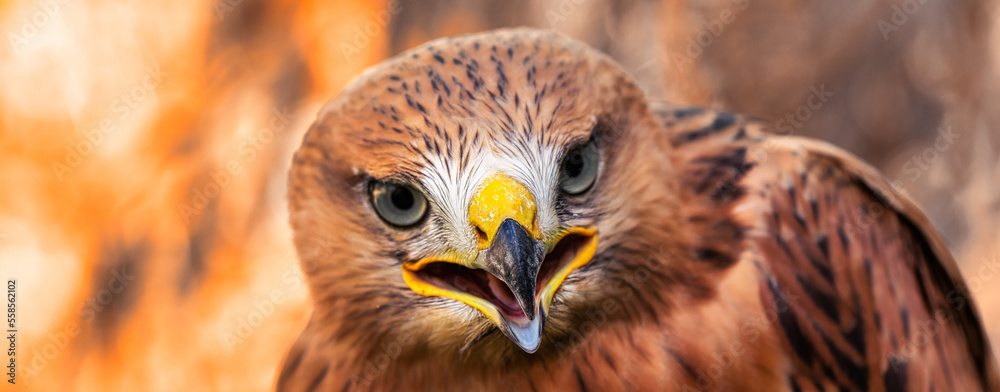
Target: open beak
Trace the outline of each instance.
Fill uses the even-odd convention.
[[[473,254],[448,254],[429,257],[403,266],[403,278],[412,290],[422,295],[451,297],[477,308],[506,335],[526,352],[534,353],[540,345],[545,318],[556,290],[569,273],[590,261],[594,254],[597,242],[597,232],[588,228],[570,228],[551,238],[542,238],[535,223],[536,206],[533,197],[523,185],[504,175],[497,174],[487,180],[474,197],[470,206],[470,222],[479,234],[479,249]]]

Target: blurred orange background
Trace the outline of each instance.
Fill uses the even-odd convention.
[[[995,343],[1000,340],[1000,179],[1000,23],[1000,8],[991,1],[862,0],[853,2],[790,0],[649,0],[469,1],[421,0],[300,2],[240,0],[192,1],[0,1],[0,119],[0,278],[18,280],[18,390],[271,390],[279,361],[308,316],[307,294],[291,243],[286,210],[286,177],[293,151],[320,107],[365,68],[432,38],[523,24],[557,30],[588,43],[618,59],[655,98],[746,113],[773,122],[778,131],[811,136],[830,141],[869,160],[921,205],[955,251]],[[818,90],[828,99],[816,110],[806,104]]]

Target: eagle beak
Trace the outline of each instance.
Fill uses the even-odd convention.
[[[569,273],[590,261],[594,254],[597,242],[596,231],[586,228],[569,228],[547,240],[540,234],[535,221],[536,206],[533,197],[525,187],[509,177],[498,174],[489,178],[475,195],[470,205],[470,222],[479,236],[478,251],[473,255],[448,254],[429,257],[403,266],[403,277],[410,288],[421,295],[450,297],[466,303],[479,310],[509,338],[526,352],[534,353],[540,345],[545,318],[556,290]]]
[[[511,303],[510,298],[504,298],[507,291],[496,289],[498,302],[503,320],[499,326],[505,334],[527,352],[535,352],[540,344],[544,315],[536,315],[536,310],[540,304],[536,303],[536,279],[545,254],[545,245],[540,241],[532,238],[522,224],[509,218],[501,222],[491,246],[485,251],[484,269],[502,282],[507,285],[517,303]]]

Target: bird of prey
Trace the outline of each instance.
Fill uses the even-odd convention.
[[[309,322],[284,359],[276,387],[279,391],[359,390],[584,391],[644,390],[847,391],[1000,391],[996,363],[976,309],[949,249],[918,208],[869,165],[829,144],[804,138],[769,134],[768,124],[736,114],[666,104],[647,98],[633,79],[605,54],[555,33],[528,29],[510,29],[435,40],[365,71],[321,110],[294,157],[289,183],[290,216],[297,252],[307,278],[313,308]]]

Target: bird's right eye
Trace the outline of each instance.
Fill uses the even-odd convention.
[[[427,201],[424,195],[419,191],[410,186],[383,182],[375,182],[371,189],[372,201],[376,211],[383,220],[392,225],[400,227],[408,227],[417,224],[423,217],[427,210]]]

